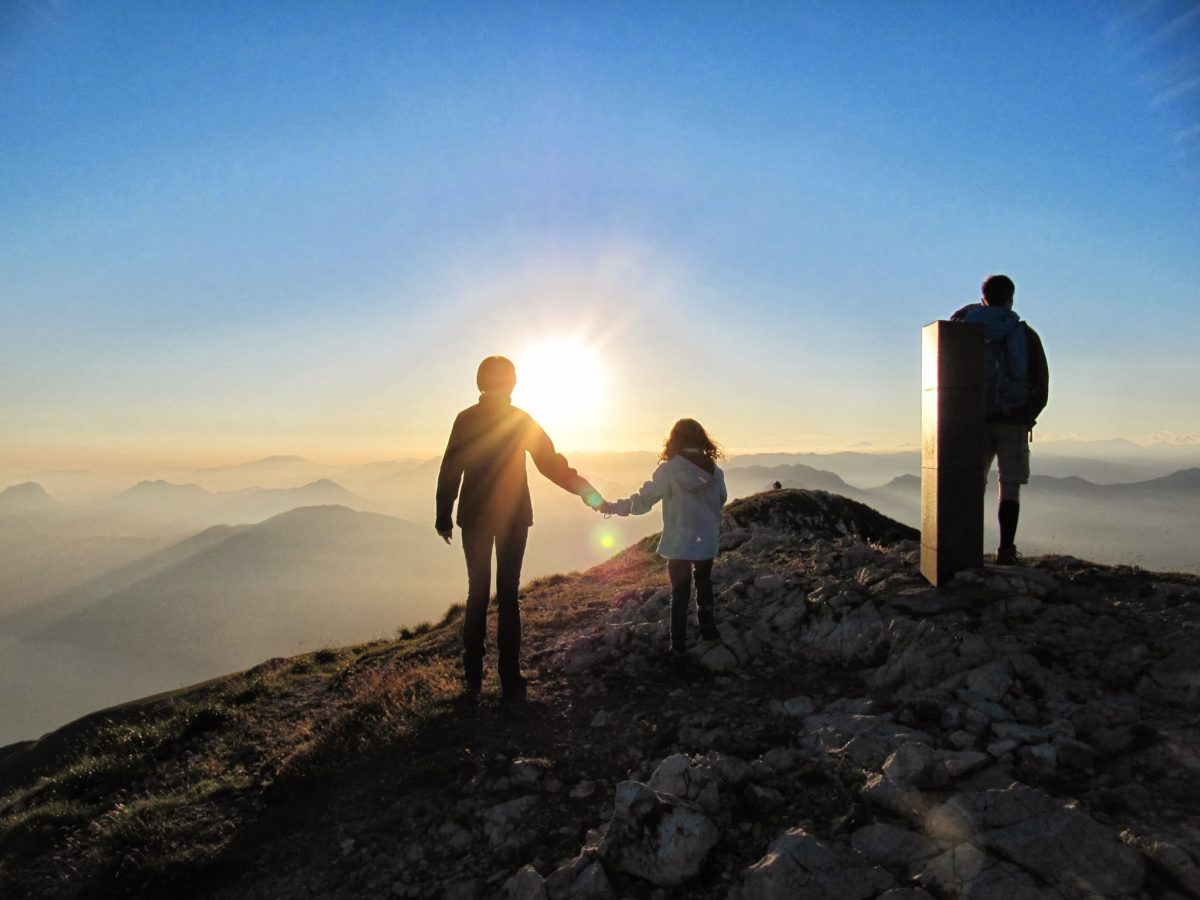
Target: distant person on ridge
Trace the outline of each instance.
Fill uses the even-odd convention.
[[[556,452],[552,441],[530,415],[510,403],[517,376],[513,362],[501,356],[484,358],[477,371],[477,385],[481,393],[478,403],[460,412],[455,419],[440,469],[437,489],[435,530],[449,545],[453,533],[452,512],[457,498],[457,524],[461,528],[468,575],[468,593],[463,629],[465,685],[470,695],[477,695],[482,685],[493,544],[496,549],[496,581],[498,666],[502,701],[523,701],[527,685],[520,668],[521,629],[518,590],[529,527],[534,523],[526,472],[527,451],[541,473],[560,487],[583,498],[592,507],[599,506],[603,498]]]
[[[685,418],[677,421],[671,429],[659,458],[661,464],[639,491],[626,499],[602,503],[598,508],[601,513],[623,516],[647,514],[659,500],[663,501],[663,528],[657,552],[666,559],[672,591],[671,624],[672,665],[679,669],[686,660],[688,606],[690,601],[693,570],[695,575],[698,621],[701,639],[708,641],[721,640],[716,626],[712,579],[713,562],[718,550],[719,534],[723,506],[728,496],[723,473],[716,463],[724,454],[696,420]]]
[[[996,562],[1001,565],[1016,565],[1022,560],[1014,544],[1019,515],[1020,485],[1028,483],[1030,471],[1029,441],[1036,420],[1047,404],[1049,375],[1047,361],[1040,338],[1012,309],[1015,292],[1015,283],[1006,275],[992,275],[983,281],[981,302],[963,307],[952,315],[951,319],[985,326],[985,392],[984,490],[993,459],[997,462],[999,477],[998,521],[1000,534]]]

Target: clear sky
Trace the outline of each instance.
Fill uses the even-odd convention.
[[[1005,271],[1017,281],[1017,310],[1041,332],[1053,369],[1045,436],[1200,439],[1200,3],[1083,3],[142,3],[9,0],[0,13],[0,464],[95,465],[118,459],[228,461],[284,452],[350,460],[439,453],[455,411],[474,401],[474,367],[485,354],[509,354],[538,377],[517,386],[563,448],[652,449],[675,417],[695,415],[732,449],[825,449],[867,442],[882,448],[916,441],[919,434],[919,327],[976,298],[983,275]],[[545,363],[548,342],[573,344],[560,371]]]

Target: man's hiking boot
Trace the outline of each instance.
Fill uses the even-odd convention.
[[[702,640],[707,641],[721,641],[721,635],[714,622],[708,622],[700,621],[700,635]]]
[[[1014,566],[1023,564],[1023,558],[1014,545],[999,547],[996,554],[996,564],[1004,566]]]
[[[527,694],[527,689],[528,681],[523,676],[516,680],[509,680],[502,685],[501,695],[500,699],[502,704],[517,704],[525,702]]]

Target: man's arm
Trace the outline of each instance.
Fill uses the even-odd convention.
[[[440,466],[437,485],[435,529],[445,538],[453,531],[453,508],[458,495],[465,466],[465,460],[462,419],[461,414],[455,421]]]
[[[557,453],[551,440],[538,423],[529,416],[526,446],[538,470],[548,479],[569,492],[585,498],[591,495],[598,495],[594,487],[574,469],[570,467],[565,457]]]
[[[980,303],[972,303],[964,306],[955,311],[950,317],[950,321],[963,321],[970,310],[981,305]]]
[[[1028,341],[1030,394],[1029,403],[1029,426],[1031,429],[1048,402],[1049,375],[1047,358],[1040,338],[1033,328],[1025,324]]]

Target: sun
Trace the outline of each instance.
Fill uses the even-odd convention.
[[[517,384],[513,394],[514,403],[529,412],[549,433],[556,443],[568,443],[577,440],[598,423],[605,402],[607,382],[603,366],[595,349],[580,340],[565,338],[551,338],[531,345],[514,360],[517,371]]]

